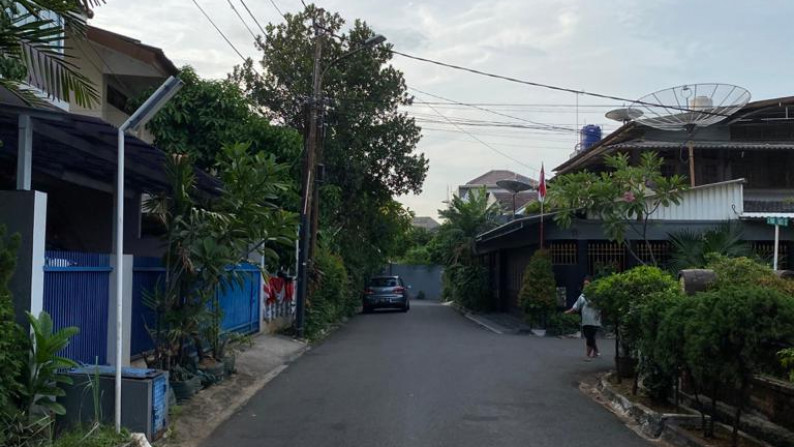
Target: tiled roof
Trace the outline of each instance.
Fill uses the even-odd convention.
[[[744,211],[752,213],[766,212],[773,213],[794,213],[794,202],[786,201],[771,201],[747,200],[744,203]]]
[[[466,185],[477,185],[496,186],[496,181],[507,179],[516,179],[534,186],[538,185],[537,181],[509,170],[492,170],[466,183]]]
[[[417,216],[412,219],[412,226],[417,227],[424,228],[430,230],[436,228],[440,226],[440,224],[432,218],[428,216]]]

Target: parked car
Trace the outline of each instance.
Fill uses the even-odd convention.
[[[363,304],[363,313],[369,313],[378,308],[395,308],[407,312],[410,308],[409,292],[410,286],[406,286],[403,281],[399,276],[378,276],[371,279],[364,293],[362,305]]]

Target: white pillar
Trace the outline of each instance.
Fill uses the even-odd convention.
[[[31,190],[32,168],[32,152],[33,130],[32,123],[30,115],[24,114],[20,114],[18,121],[18,136],[16,186],[17,190]]]
[[[130,366],[131,348],[131,328],[133,259],[133,255],[124,255],[121,270],[121,279],[123,284],[121,305],[123,312],[123,317],[121,321],[122,346],[121,353],[121,366]],[[108,328],[107,335],[107,359],[108,363],[113,364],[116,357],[117,348],[116,339],[118,324],[117,314],[113,311],[118,308],[117,289],[114,287],[117,282],[116,276],[120,270],[116,268],[117,261],[115,256],[111,255],[110,263],[113,269],[109,278]]]
[[[31,297],[30,312],[34,315],[38,316],[44,309],[43,297],[44,285],[44,274],[46,239],[47,205],[47,196],[45,192],[34,191],[34,205],[33,226],[31,278]]]
[[[778,269],[778,265],[779,243],[779,225],[777,222],[775,225],[774,254],[773,255],[773,270],[777,271]]]

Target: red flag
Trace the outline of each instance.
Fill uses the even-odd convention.
[[[546,192],[545,172],[543,164],[540,172],[540,176],[538,190],[538,199],[540,202],[544,202],[545,200],[547,190]]]

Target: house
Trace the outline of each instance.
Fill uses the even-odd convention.
[[[466,200],[473,191],[485,188],[489,203],[498,203],[502,210],[507,214],[512,214],[515,204],[515,210],[519,210],[538,198],[536,190],[539,182],[509,170],[492,170],[458,187],[457,196]],[[513,202],[514,198],[514,193],[505,189],[496,183],[501,180],[517,180],[532,186],[532,189],[515,194],[515,203]]]
[[[98,358],[101,364],[113,357],[115,344],[112,339],[116,322],[109,311],[116,303],[113,262],[115,225],[114,209],[117,162],[117,126],[127,119],[126,101],[160,84],[178,71],[160,50],[128,38],[89,26],[86,40],[67,40],[68,54],[81,73],[93,80],[100,94],[100,103],[87,108],[68,103],[27,104],[6,90],[0,90],[0,201],[0,222],[12,233],[19,233],[22,238],[17,268],[10,284],[19,323],[25,323],[24,310],[37,314],[43,309],[52,314],[57,328],[75,324],[82,330],[70,345],[66,354],[77,360],[92,363]],[[147,227],[141,204],[145,193],[168,191],[169,183],[164,167],[167,155],[152,145],[150,135],[142,133],[139,138],[133,135],[126,136],[124,227],[124,296],[124,340],[148,337],[140,323],[143,310],[140,298],[143,282],[136,280],[136,271],[149,272],[153,266],[142,262],[160,256],[164,249],[158,234]],[[216,179],[197,171],[198,186],[206,194],[214,194],[220,186]],[[129,361],[131,345],[126,343],[124,357]]]
[[[417,216],[412,219],[412,224],[411,222],[412,227],[417,228],[421,228],[429,231],[433,231],[437,229],[440,225],[436,220],[431,217],[427,216]]]
[[[669,234],[680,230],[703,231],[729,220],[742,222],[746,239],[758,254],[769,257],[774,253],[776,227],[767,223],[785,223],[794,216],[794,175],[791,171],[794,160],[794,96],[751,102],[724,121],[699,130],[693,135],[682,132],[656,130],[637,122],[628,122],[588,149],[578,153],[555,169],[558,175],[586,170],[597,172],[604,170],[604,156],[619,153],[627,154],[631,160],[637,160],[643,152],[654,151],[664,159],[663,171],[665,175],[680,174],[691,178],[693,187],[683,193],[682,204],[660,209],[652,215],[648,235],[650,250],[629,234],[627,238],[642,260],[648,261],[652,252],[655,258],[664,261],[670,254]],[[639,264],[623,246],[606,238],[600,220],[595,216],[581,216],[568,229],[555,225],[553,214],[543,217],[536,215],[519,218],[477,237],[477,250],[490,271],[496,306],[505,311],[518,311],[517,298],[524,270],[532,253],[539,248],[541,220],[544,226],[544,244],[552,256],[561,305],[570,305],[579,293],[582,278],[606,265],[622,270]],[[781,225],[779,229],[779,269],[792,265],[792,229]],[[693,157],[689,158],[691,144]]]

